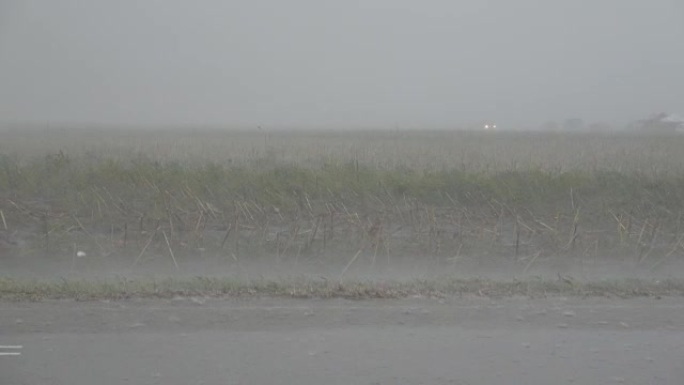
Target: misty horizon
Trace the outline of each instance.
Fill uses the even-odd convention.
[[[0,4],[0,122],[24,123],[47,127],[65,125],[259,127],[270,129],[290,127],[315,128],[450,128],[496,121],[500,128],[535,128],[544,122],[578,118],[587,122],[624,123],[663,111],[684,114],[683,51],[675,49],[684,39],[684,4],[668,1],[620,1],[556,3],[533,0],[516,2],[438,1],[423,2],[378,0],[361,3],[301,1],[280,2],[88,1],[9,1]]]

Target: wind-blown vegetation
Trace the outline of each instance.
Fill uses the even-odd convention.
[[[0,132],[0,226],[8,234],[19,234],[26,243],[21,254],[72,255],[74,248],[92,250],[102,255],[130,255],[138,261],[153,250],[184,259],[201,253],[230,257],[325,258],[365,254],[385,260],[398,255],[445,258],[500,256],[513,258],[527,265],[542,259],[566,255],[598,258],[611,255],[657,266],[683,253],[682,204],[684,200],[684,138],[673,136],[648,136],[536,133],[408,132],[217,132],[94,132],[69,130],[50,132]]]

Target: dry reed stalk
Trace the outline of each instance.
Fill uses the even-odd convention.
[[[196,233],[198,232],[202,222],[204,218],[204,211],[200,209],[198,218],[193,231]]]
[[[261,226],[261,230],[260,245],[263,246],[265,245],[267,241],[268,231],[270,223],[270,218],[266,217],[265,221]]]
[[[574,192],[572,186],[570,189],[570,195],[571,207],[574,212],[576,209],[575,205]]]
[[[344,202],[339,202],[345,212],[345,213],[349,218],[352,215],[344,204]]]
[[[276,259],[279,260],[280,260],[281,256],[280,245],[280,239],[282,231],[277,231],[276,234]]]
[[[234,224],[230,223],[229,224],[225,234],[221,242],[220,249],[223,249],[226,242],[230,234],[232,229],[233,229],[232,225]]]
[[[72,217],[76,222],[81,230],[82,231],[99,247],[101,252],[105,254],[106,250],[98,241],[94,236],[92,236],[75,215],[72,215]]]
[[[290,248],[294,243],[298,237],[300,232],[300,225],[297,223],[295,223],[294,227],[291,231],[290,233],[290,237],[289,237],[285,247],[281,254],[285,255]]]
[[[246,222],[254,221],[254,218],[246,205],[240,202],[236,202],[237,207],[238,207],[245,218]]]
[[[255,210],[259,212],[259,214],[263,216],[267,215],[265,208],[261,206],[256,202],[252,201],[253,202],[246,202],[249,204],[254,207]]]
[[[539,257],[542,254],[543,250],[539,250],[533,257],[526,265],[523,271],[523,274],[527,274],[527,273],[530,268]]]
[[[129,214],[123,208],[127,206],[126,205],[120,197],[114,197],[109,190],[105,187],[100,187],[103,189],[110,199],[110,200],[114,202],[113,206],[119,211],[121,215],[125,216]]]
[[[135,260],[132,266],[136,266],[148,247],[152,242],[156,234],[159,229],[159,227],[157,227],[153,232]]]
[[[170,199],[171,201],[170,195],[167,191],[165,195],[168,198],[165,201],[166,211],[168,219],[170,232],[171,232],[172,236],[175,232],[173,220],[174,214],[172,211],[171,204]]]
[[[310,217],[314,217],[313,209],[310,202],[309,197],[307,193],[304,193],[304,197],[307,205],[307,207]]]
[[[577,239],[578,235],[578,229],[579,217],[580,209],[576,210],[576,211],[573,219],[572,230],[569,240],[565,247],[564,246],[563,250],[568,251],[573,251],[575,247],[575,243]]]
[[[240,236],[239,227],[240,223],[239,220],[239,216],[237,212],[235,213],[234,222],[234,226],[233,226],[235,233],[234,252],[232,252],[236,255],[240,254],[239,253],[239,240]]]
[[[625,238],[628,238],[629,236],[628,232],[627,227],[623,222],[623,218],[621,214],[617,215],[615,213],[611,212],[610,213],[613,218],[614,218],[617,223],[617,231],[620,241],[621,246],[625,241]],[[641,238],[641,234],[639,238],[640,240]],[[645,227],[646,223],[644,223]],[[642,226],[642,230],[643,232],[643,228]]]
[[[344,276],[347,271],[350,267],[356,260],[363,250],[363,248],[362,248],[357,251],[357,252],[353,257],[348,263],[343,270],[340,275],[338,280],[341,285]]]
[[[49,253],[49,233],[48,216],[47,212],[42,214],[43,228],[45,244],[45,254]]]
[[[656,221],[654,225],[652,226],[651,233],[650,237],[651,237],[648,247],[649,247],[646,253],[639,259],[638,264],[642,263],[650,256],[652,252],[655,248],[655,244],[657,237],[659,229],[659,221]],[[676,246],[679,245],[679,242],[677,242]]]
[[[461,242],[460,241],[458,248],[457,246],[456,252],[453,257],[449,258],[448,260],[452,261],[452,264],[455,264],[460,259],[461,255],[461,251],[462,249],[464,244]]]
[[[590,251],[593,247],[594,251],[594,255],[598,255],[598,245],[599,241],[600,240],[596,239],[588,245],[585,249],[583,253],[584,258],[585,257],[587,257],[590,255]]]
[[[683,234],[678,237],[678,238],[671,250],[664,256],[653,264],[652,265],[650,269],[653,270],[663,263],[673,255],[680,247],[684,248],[684,244],[682,244],[682,241],[684,241],[684,234]]]
[[[533,221],[539,225],[540,225],[550,231],[554,234],[558,233],[557,232],[557,230],[552,227],[541,220],[537,218],[533,217],[532,216]],[[532,214],[531,211],[530,214]]]
[[[109,206],[106,201],[101,195],[98,191],[96,187],[92,187],[91,190],[95,196],[97,205],[98,205],[98,212],[101,218],[103,216],[102,214],[102,210],[100,206],[100,204],[104,205],[107,211],[109,211]]]
[[[163,230],[162,229],[162,234],[164,238],[175,267],[177,272],[178,270],[179,272],[179,267],[176,261],[174,253],[171,246],[168,238],[165,231]]]
[[[644,220],[643,224],[639,233],[639,235],[637,241],[637,246],[641,246],[642,244],[642,239],[644,235],[646,227],[648,224],[648,220]]]
[[[315,219],[314,224],[312,228],[310,237],[309,237],[305,246],[305,250],[311,247],[316,236],[320,225],[321,220],[320,216]]]
[[[515,217],[515,223],[514,227],[515,235],[515,248],[514,257],[516,261],[518,260],[520,243],[520,232],[519,219],[517,215]]]
[[[375,266],[377,254],[379,246],[382,241],[382,233],[383,227],[381,219],[377,218],[371,226],[367,231],[368,238],[371,242],[374,248],[374,252],[372,258],[372,266]]]

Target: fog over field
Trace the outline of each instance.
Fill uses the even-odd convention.
[[[548,122],[580,117],[587,122],[620,124],[661,111],[684,113],[683,51],[679,48],[684,38],[684,3],[672,0],[624,0],[552,2],[542,0],[446,1],[377,0],[358,2],[302,0],[285,1],[123,1],[85,0],[40,1],[4,0],[0,4],[0,121],[34,123],[44,126],[66,123],[178,127],[197,125],[241,127],[336,127],[447,128],[496,120],[501,128],[530,128]]]
[[[684,2],[672,0],[520,1],[372,0],[360,1],[0,0],[0,384],[507,384],[680,384],[684,374],[684,146]]]

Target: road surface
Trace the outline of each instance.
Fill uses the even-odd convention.
[[[682,384],[684,380],[684,298],[589,299],[573,298],[518,299],[475,298],[350,301],[346,300],[234,299],[179,298],[171,300],[134,300],[107,302],[54,301],[38,303],[0,303],[0,345],[22,345],[21,356],[0,356],[0,384],[118,385],[123,384],[369,384],[640,384]]]

